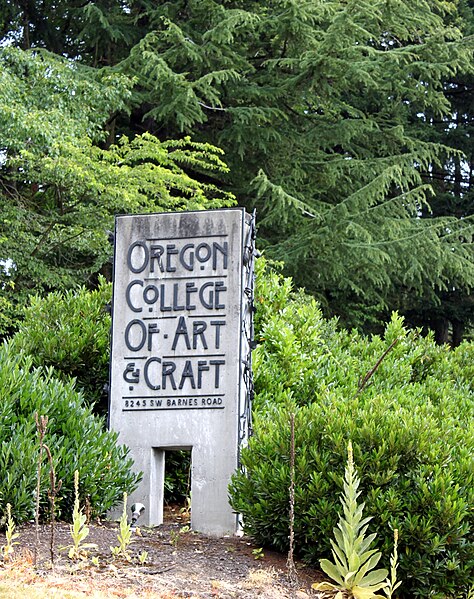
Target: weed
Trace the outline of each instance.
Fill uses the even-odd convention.
[[[65,549],[69,548],[68,557],[71,559],[87,559],[87,549],[94,548],[98,546],[91,543],[83,543],[89,534],[89,529],[86,523],[86,517],[80,508],[79,499],[79,473],[76,469],[74,473],[74,480],[75,496],[73,512],[73,523],[70,527],[70,532],[73,543],[72,545],[64,548]]]
[[[39,449],[37,465],[36,495],[35,498],[35,537],[34,560],[35,566],[37,562],[39,542],[39,522],[40,500],[41,476],[41,468],[43,459],[44,437],[46,433],[48,422],[48,416],[39,416],[38,412],[35,412],[35,420],[39,442]]]
[[[264,553],[263,548],[257,548],[252,550],[252,554],[255,560],[258,560],[263,559],[265,554]]]
[[[133,542],[132,535],[132,530],[131,526],[128,522],[127,515],[127,493],[124,493],[123,498],[123,510],[119,525],[119,532],[117,537],[119,545],[114,547],[110,547],[113,557],[122,557],[131,562],[131,557],[128,550],[129,545]]]
[[[401,581],[397,582],[398,553],[398,531],[396,528],[394,531],[394,547],[393,552],[390,559],[390,579],[386,579],[387,586],[385,587],[384,592],[388,599],[392,599],[394,591],[401,585]],[[472,599],[474,599],[474,586],[473,589],[473,595]]]
[[[191,529],[189,525],[184,525],[178,530],[177,531],[173,530],[170,531],[170,542],[173,546],[177,546],[182,535],[187,533],[191,531]]]
[[[19,544],[14,540],[19,537],[19,534],[15,532],[15,525],[11,513],[11,504],[7,503],[6,509],[7,511],[6,520],[7,518],[7,526],[5,534],[6,536],[6,543],[1,549],[3,557],[5,562],[10,561],[10,557],[14,550],[14,545]]]
[[[179,513],[184,519],[189,520],[191,515],[191,497],[192,496],[188,495],[185,500],[185,504],[184,506],[180,508]]]
[[[246,580],[244,584],[246,588],[255,590],[258,589],[264,589],[273,584],[278,579],[278,575],[276,571],[273,567],[262,569],[259,568],[250,569],[247,576]]]
[[[48,497],[50,505],[51,519],[50,553],[51,563],[54,568],[55,550],[54,552],[55,540],[55,508],[56,498],[62,486],[62,480],[56,481],[56,474],[53,460],[51,452],[49,448],[45,443],[43,446],[46,451],[50,467],[50,488],[48,491]]]
[[[178,530],[171,530],[170,533],[170,541],[171,545],[176,546],[177,546],[179,541],[180,535],[180,531]]]
[[[289,500],[289,547],[287,559],[287,571],[289,580],[295,584],[298,582],[298,577],[294,560],[294,546],[295,500],[295,428],[295,414],[291,412],[290,417],[290,477]]]
[[[353,460],[352,443],[348,443],[348,459],[345,471],[344,491],[341,501],[344,514],[340,516],[338,524],[334,531],[335,541],[331,540],[332,552],[334,563],[326,559],[320,561],[321,568],[337,585],[326,582],[312,585],[317,590],[338,590],[336,598],[343,597],[342,590],[350,591],[355,599],[383,599],[382,595],[375,593],[390,586],[393,591],[398,585],[396,581],[396,567],[397,551],[395,547],[392,559],[392,580],[388,582],[388,571],[384,569],[374,570],[381,557],[381,553],[369,548],[375,538],[376,534],[366,535],[368,524],[371,518],[363,518],[364,503],[357,505],[357,499],[360,494],[358,490],[360,482],[355,470]]]

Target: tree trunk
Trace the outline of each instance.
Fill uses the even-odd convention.
[[[433,325],[436,343],[440,345],[449,343],[449,322],[445,317],[440,317],[433,321]]]
[[[452,320],[452,339],[451,344],[453,348],[459,346],[463,339],[465,328],[465,322],[457,320]]]

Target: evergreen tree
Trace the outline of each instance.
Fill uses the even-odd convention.
[[[431,187],[423,176],[449,161],[461,161],[461,154],[451,153],[437,133],[421,132],[418,121],[429,115],[444,121],[452,114],[445,82],[465,73],[471,63],[472,43],[462,35],[453,3],[383,1],[375,2],[189,2],[161,3],[141,12],[152,28],[119,66],[140,75],[134,98],[144,122],[166,136],[189,131],[224,148],[231,168],[229,184],[241,202],[258,208],[261,234],[269,255],[284,260],[295,281],[317,295],[328,312],[340,315],[347,323],[367,326],[392,310],[436,305],[443,293],[469,294],[474,278],[472,246],[468,241],[471,222],[450,211],[431,212]]]
[[[165,140],[185,136],[222,147],[231,170],[223,182],[243,206],[257,207],[262,244],[270,256],[284,260],[295,281],[316,295],[328,313],[338,314],[346,323],[369,327],[393,308],[408,309],[438,305],[444,294],[468,297],[474,280],[469,211],[430,210],[432,174],[462,159],[447,147],[454,139],[440,136],[433,125],[452,116],[450,83],[468,77],[472,62],[472,42],[465,24],[471,16],[465,5],[437,0],[337,0],[326,2],[287,0],[200,0],[103,2],[81,6],[58,4],[55,18],[61,19],[62,26],[57,25],[54,44],[40,26],[41,12],[49,11],[43,4],[32,2],[37,12],[9,2],[2,30],[8,38],[23,46],[43,47],[61,53],[102,72],[124,75],[133,82],[129,97],[121,97],[126,106],[109,112],[106,146],[115,142],[117,134],[137,135],[147,131]],[[430,320],[419,311],[418,323]]]
[[[418,123],[421,135],[458,150],[459,152],[445,157],[441,164],[422,173],[424,180],[430,183],[434,191],[434,195],[430,200],[430,211],[424,209],[423,218],[453,217],[465,224],[459,232],[458,243],[468,244],[472,242],[472,233],[470,222],[474,213],[474,138],[473,134],[474,104],[474,80],[472,71],[451,77],[444,83],[445,93],[451,105],[450,111],[444,118],[427,112]],[[411,324],[429,326],[434,329],[437,341],[442,343],[450,341],[452,345],[458,345],[474,321],[474,305],[471,293],[458,279],[436,292],[433,302],[424,303],[414,303],[410,306],[403,306]],[[471,36],[474,32],[474,6],[472,2],[460,2],[461,25],[466,36]]]

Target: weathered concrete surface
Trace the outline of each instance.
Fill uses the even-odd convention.
[[[120,433],[119,442],[130,446],[136,469],[145,473],[140,487],[130,498],[130,502],[142,502],[147,508],[140,521],[144,524],[161,524],[163,515],[164,450],[184,448],[192,451],[191,524],[193,529],[215,535],[236,532],[237,520],[228,503],[228,483],[238,464],[239,436],[239,402],[242,396],[242,260],[245,228],[245,214],[242,208],[188,213],[170,213],[136,216],[121,216],[116,218],[113,317],[113,335],[111,367],[110,427]]]

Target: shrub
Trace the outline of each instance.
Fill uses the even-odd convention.
[[[83,287],[65,292],[53,292],[43,298],[38,296],[31,298],[29,306],[25,308],[25,317],[20,330],[11,341],[12,351],[24,352],[30,355],[30,359],[35,367],[54,367],[54,377],[59,378],[65,382],[75,378],[77,388],[82,389],[87,405],[91,405],[94,412],[102,416],[106,415],[108,406],[108,396],[104,389],[109,380],[110,334],[111,318],[105,307],[111,300],[112,286],[101,278],[99,286],[96,290],[90,291]],[[172,452],[167,459],[165,486],[167,500],[171,502],[183,502],[189,492],[188,485],[189,453]]]
[[[101,278],[98,289],[91,291],[83,287],[63,292],[54,292],[44,297],[35,296],[31,298],[30,305],[25,308],[25,317],[20,330],[9,343],[12,351],[28,353],[33,365],[37,367],[53,367],[55,377],[65,381],[76,380],[76,387],[82,389],[87,405],[91,405],[94,413],[105,416],[108,408],[108,398],[105,387],[109,379],[110,335],[111,318],[106,308],[112,297],[112,285]],[[188,484],[190,455],[186,452],[171,452],[167,458],[165,480],[166,501],[182,503],[189,493]]]
[[[305,559],[316,565],[320,558],[329,557],[331,532],[337,523],[347,441],[352,440],[367,516],[372,516],[369,532],[376,533],[383,556],[390,556],[394,528],[400,531],[400,556],[399,577],[403,582],[400,592],[402,597],[462,597],[474,577],[474,419],[473,364],[474,346],[466,344],[453,351],[404,328],[401,318],[394,315],[383,336],[364,337],[355,332],[337,331],[337,322],[324,320],[317,305],[301,295],[293,296],[287,282],[274,279],[272,284],[286,289],[286,302],[275,289],[270,297],[278,297],[279,309],[272,310],[270,301],[256,333],[260,343],[254,354],[256,395],[255,400],[254,435],[242,456],[243,471],[234,476],[231,486],[232,506],[243,515],[246,528],[259,545],[271,545],[282,551],[288,549],[289,413],[296,412],[296,473],[295,538],[296,547]],[[395,339],[399,339],[361,390],[361,381]],[[261,271],[257,280],[257,302],[267,302],[262,294]]]
[[[53,377],[53,369],[34,369],[32,357],[21,354],[5,343],[0,348],[0,462],[2,466],[0,485],[1,511],[10,502],[16,520],[22,522],[32,518],[34,513],[38,443],[35,421],[35,412],[49,417],[45,443],[49,446],[54,459],[57,479],[63,480],[59,502],[60,517],[71,518],[74,502],[74,471],[79,470],[81,494],[89,500],[93,514],[103,514],[121,499],[124,491],[132,491],[138,483],[138,476],[130,472],[132,462],[125,447],[117,445],[117,434],[103,430],[102,420],[92,414],[90,407],[84,407],[83,395],[74,389],[73,382],[63,382]],[[41,504],[47,510],[48,464],[43,464]]]
[[[14,337],[12,341],[15,350],[27,352],[31,357],[34,366],[55,367],[55,375],[65,381],[72,377],[83,391],[88,404],[97,404],[95,410],[104,415],[107,410],[107,394],[104,388],[109,378],[109,341],[111,320],[106,308],[111,299],[111,285],[101,279],[99,286],[94,292],[83,288],[62,292],[53,292],[43,298],[35,295],[30,301],[30,305],[25,308],[25,316],[20,330]]]

